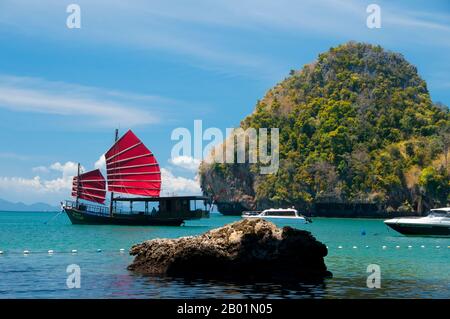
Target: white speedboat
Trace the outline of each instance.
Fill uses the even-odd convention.
[[[293,208],[289,208],[285,209],[280,208],[276,209],[272,208],[271,209],[267,209],[260,212],[244,212],[242,216],[244,218],[261,218],[269,221],[276,222],[288,222],[292,221],[293,222],[304,224],[311,221],[300,214],[299,214],[297,210]]]
[[[450,207],[445,208],[431,209],[428,215],[424,217],[414,218],[395,218],[384,221],[386,225],[400,233],[406,235],[420,235],[443,236],[450,236]]]

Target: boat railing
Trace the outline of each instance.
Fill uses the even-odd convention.
[[[104,215],[108,216],[109,214],[109,208],[105,206],[95,205],[82,203],[78,203],[74,201],[66,201],[65,206],[66,208],[70,208],[77,209],[84,212],[95,215],[99,215],[104,216]]]

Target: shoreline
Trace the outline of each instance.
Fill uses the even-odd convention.
[[[383,215],[353,215],[351,216],[347,215],[343,215],[337,214],[332,216],[328,215],[318,215],[307,213],[302,215],[312,218],[331,218],[354,219],[374,219],[378,220],[394,218],[405,217],[420,217],[423,215],[413,214],[391,213],[386,213]],[[235,214],[224,214],[218,211],[214,212],[211,213],[216,213],[222,215],[222,216],[237,217],[241,217],[241,215]]]
[[[380,216],[376,216],[372,215],[368,216],[357,216],[339,215],[329,216],[321,215],[305,214],[305,216],[313,218],[338,219],[358,219],[379,220],[392,218],[403,217],[420,217],[423,215],[411,214],[402,214],[398,213],[394,214],[390,213],[386,213],[386,215]],[[59,213],[59,211],[16,211],[0,210],[0,214],[3,213],[28,213],[32,214],[47,213]],[[233,214],[224,214],[218,211],[212,211],[211,214],[215,214],[228,217],[241,217],[241,215]]]

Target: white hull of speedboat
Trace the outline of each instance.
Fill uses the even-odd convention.
[[[386,225],[398,232],[405,235],[445,236],[450,236],[450,218],[448,214],[447,209],[436,209],[431,211],[429,215],[425,217],[415,218],[397,218],[391,219],[384,221]]]
[[[287,217],[265,216],[261,216],[258,215],[254,216],[242,216],[243,218],[252,219],[257,218],[261,218],[275,223],[279,223],[283,222],[288,223],[294,222],[297,223],[306,224],[307,222],[305,218],[300,216],[298,217]]]
[[[305,217],[298,213],[298,211],[293,208],[284,209],[278,208],[280,209],[275,209],[271,208],[258,213],[252,212],[245,213],[241,216],[244,218],[251,219],[260,218],[274,223],[280,225],[306,224],[308,221]]]

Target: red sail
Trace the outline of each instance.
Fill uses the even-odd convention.
[[[106,192],[106,184],[105,179],[98,168],[97,170],[90,171],[79,175],[79,179],[77,175],[73,179],[72,192],[72,196],[91,201],[99,203],[104,204],[105,200]]]
[[[159,166],[156,159],[150,151],[130,129],[128,132],[117,141],[105,155],[107,168],[108,190],[112,192],[116,192],[135,195],[152,196],[159,196],[161,187],[161,175]]]

